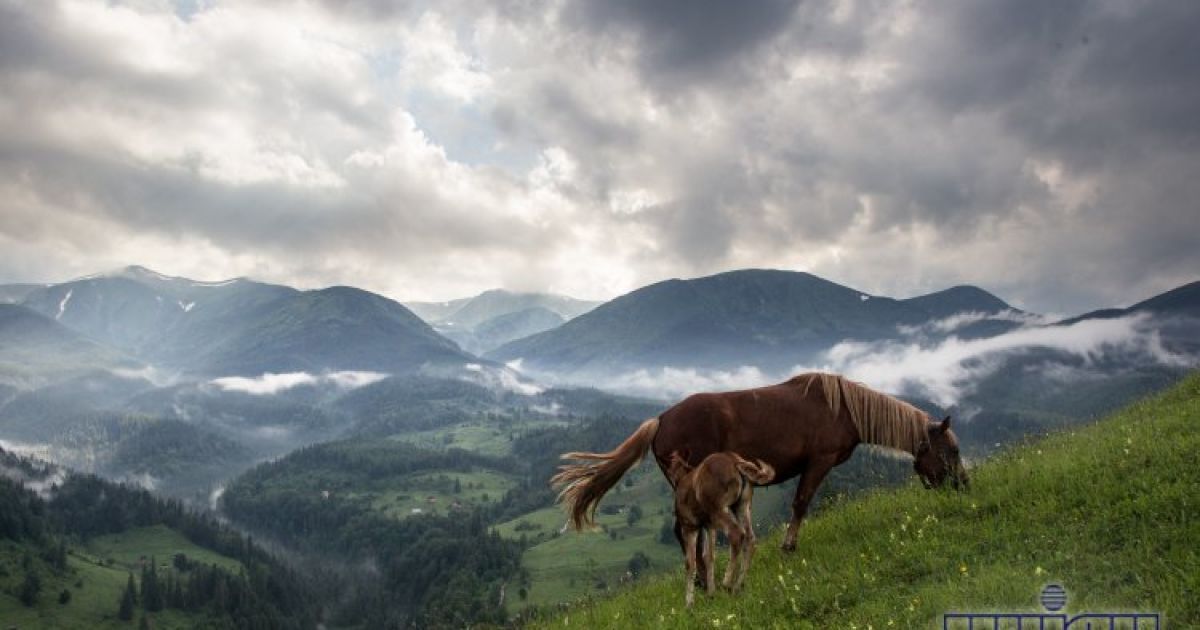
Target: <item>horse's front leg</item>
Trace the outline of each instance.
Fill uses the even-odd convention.
[[[790,552],[795,550],[798,530],[816,491],[833,466],[837,464],[837,456],[826,456],[811,459],[804,470],[792,504],[792,517],[784,541],[781,546],[782,550]]]

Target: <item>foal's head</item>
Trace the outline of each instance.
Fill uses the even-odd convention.
[[[960,455],[958,441],[950,427],[951,418],[947,416],[941,423],[930,423],[927,429],[926,441],[921,444],[915,457],[914,468],[926,487],[934,488],[942,486],[948,479],[956,490],[969,488],[969,479]]]
[[[677,486],[680,480],[695,468],[687,463],[687,456],[682,454],[678,451],[673,451],[669,458],[666,474],[672,486]]]

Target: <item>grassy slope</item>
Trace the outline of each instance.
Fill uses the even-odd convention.
[[[952,610],[999,610],[1040,611],[1036,597],[1045,583],[1060,582],[1069,590],[1068,610],[1144,610],[1164,613],[1167,627],[1200,627],[1200,468],[1196,464],[1200,443],[1200,375],[1193,375],[1166,393],[1137,402],[1096,425],[1045,439],[998,455],[976,469],[971,493],[926,492],[914,484],[896,491],[880,491],[833,508],[806,523],[795,555],[778,552],[779,531],[763,538],[743,594],[699,597],[694,610],[684,610],[682,569],[609,599],[580,605],[534,625],[595,628],[664,627],[828,628],[941,627],[941,613]]]
[[[154,555],[160,564],[169,563],[174,553],[181,552],[196,561],[216,564],[236,572],[240,566],[239,562],[190,543],[179,532],[158,526],[131,530],[115,535],[100,537],[90,542],[86,550],[75,548],[69,550],[67,575],[56,575],[39,559],[35,559],[42,582],[42,592],[35,607],[25,607],[6,590],[16,587],[23,575],[20,565],[26,548],[10,541],[0,541],[0,574],[8,573],[0,578],[0,628],[135,628],[142,611],[138,610],[133,621],[117,620],[118,604],[130,572],[137,578],[141,574],[137,564],[138,557]],[[202,613],[186,613],[174,609],[149,614],[155,628],[165,629],[205,627],[211,620]],[[67,604],[58,604],[58,594],[66,588],[73,595]]]
[[[517,421],[501,426],[497,422],[485,419],[477,419],[440,428],[396,434],[388,438],[432,450],[441,450],[455,448],[471,451],[491,456],[504,456],[512,453],[512,438],[529,430],[551,426],[563,426],[561,422],[543,420]]]
[[[364,496],[370,499],[372,508],[394,518],[404,519],[412,515],[415,508],[425,513],[445,515],[454,511],[454,503],[459,502],[465,510],[472,506],[500,500],[515,484],[509,476],[495,471],[478,469],[471,472],[433,471],[418,473],[376,483],[370,490],[362,492],[351,492],[350,496]],[[442,477],[452,480],[457,479],[461,485],[461,491],[457,493],[449,492],[441,488],[437,480]],[[430,497],[436,500],[430,502]]]

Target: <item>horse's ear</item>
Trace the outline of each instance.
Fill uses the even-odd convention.
[[[951,416],[947,415],[940,424],[940,431],[944,432],[948,431],[951,427]]]

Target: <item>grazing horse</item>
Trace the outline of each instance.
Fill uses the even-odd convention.
[[[818,487],[833,467],[844,462],[861,442],[909,453],[914,457],[914,468],[926,487],[939,487],[948,480],[956,488],[965,488],[969,482],[959,454],[957,439],[950,427],[950,417],[936,423],[914,406],[838,375],[806,372],[777,385],[731,392],[695,394],[645,422],[618,447],[607,453],[572,452],[561,458],[583,462],[564,466],[550,481],[561,489],[559,500],[568,508],[571,525],[577,530],[593,524],[597,503],[615,483],[651,449],[663,473],[667,473],[670,455],[676,451],[688,453],[688,464],[695,465],[712,453],[725,451],[765,462],[777,473],[772,484],[801,476],[792,505],[792,516],[782,547],[786,551],[794,550],[799,526]]]
[[[732,591],[738,590],[744,579],[754,552],[754,542],[751,512],[753,485],[769,484],[774,475],[773,469],[760,461],[750,462],[733,453],[715,453],[708,456],[696,467],[691,467],[679,453],[675,452],[671,456],[666,473],[675,490],[676,532],[685,555],[687,576],[685,602],[690,607],[693,602],[701,533],[705,542],[700,566],[704,567],[706,590],[710,596],[714,591],[714,528],[718,527],[724,531],[730,543],[731,557],[723,579],[723,586]]]

